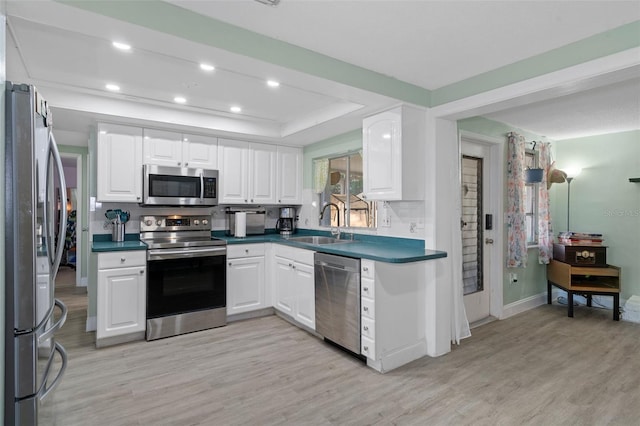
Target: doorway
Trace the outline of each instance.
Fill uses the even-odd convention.
[[[75,271],[75,285],[78,286],[86,287],[86,280],[82,279],[83,256],[84,252],[82,235],[84,225],[82,221],[84,208],[82,195],[84,189],[82,185],[83,169],[82,154],[68,153],[61,152],[61,157],[65,178],[66,186],[65,191],[67,195],[67,205],[59,208],[66,208],[68,220],[67,226],[60,238],[64,240],[65,248],[61,262],[61,266],[70,268]]]
[[[499,279],[501,275],[496,269],[496,265],[500,265],[500,254],[496,252],[496,241],[500,236],[496,214],[500,211],[497,207],[498,201],[502,194],[501,187],[496,184],[502,169],[499,164],[500,145],[487,139],[463,135],[461,141],[460,169],[461,173],[461,233],[462,257],[460,266],[463,272],[463,289],[465,309],[469,323],[473,325],[485,322],[492,318],[492,295],[497,287],[503,285]]]

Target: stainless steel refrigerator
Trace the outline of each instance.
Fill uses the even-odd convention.
[[[66,191],[61,160],[51,129],[51,115],[46,102],[33,86],[6,82],[5,191],[6,311],[5,348],[5,425],[37,425],[39,404],[59,383],[66,368],[67,358],[65,350],[55,339],[54,334],[66,321],[67,309],[62,302],[54,299],[54,284],[63,251],[66,225]]]

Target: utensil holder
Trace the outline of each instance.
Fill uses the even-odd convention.
[[[112,223],[112,241],[115,242],[122,242],[124,241],[125,231],[125,223]]]

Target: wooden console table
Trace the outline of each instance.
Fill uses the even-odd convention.
[[[609,265],[605,267],[579,266],[574,266],[552,259],[547,267],[547,290],[548,290],[547,301],[548,305],[552,303],[552,285],[553,285],[566,291],[568,296],[568,316],[573,317],[573,294],[585,295],[587,299],[587,306],[592,307],[592,295],[604,295],[613,297],[613,320],[619,321],[620,272],[620,268],[615,266]]]

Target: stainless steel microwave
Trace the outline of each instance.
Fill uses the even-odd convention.
[[[218,171],[199,168],[186,168],[149,165],[144,165],[143,188],[143,206],[186,206],[199,207],[214,206],[218,204]]]

